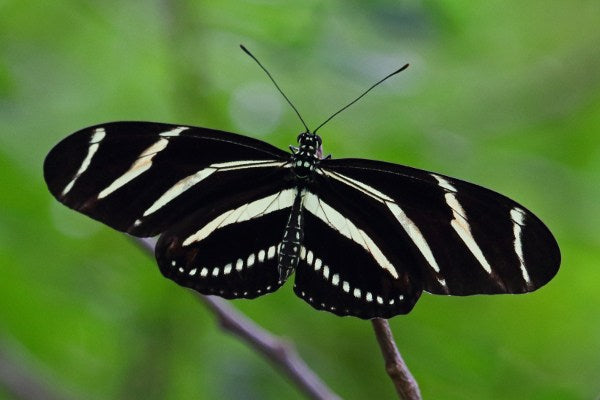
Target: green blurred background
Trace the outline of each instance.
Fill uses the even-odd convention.
[[[336,157],[363,157],[402,163],[477,182],[514,198],[535,212],[555,233],[564,258],[557,277],[538,292],[521,296],[483,296],[452,298],[424,294],[411,314],[390,320],[399,346],[426,399],[592,399],[600,394],[600,276],[598,272],[600,205],[600,2],[596,0],[470,1],[232,1],[3,1],[0,7],[0,351],[59,393],[85,399],[293,399],[302,397],[291,384],[251,350],[219,330],[209,312],[190,293],[162,278],[154,261],[123,236],[58,204],[47,191],[41,174],[44,156],[62,137],[85,126],[113,120],[148,120],[197,125],[242,133],[286,148],[301,130],[299,121],[258,67],[237,46],[243,42],[267,65],[312,127],[386,73],[409,61],[411,68],[387,82],[321,130],[327,152]],[[234,305],[266,328],[295,342],[303,357],[336,392],[348,399],[394,398],[369,322],[317,312],[294,296],[289,283],[276,293],[253,301],[234,301]],[[1,398],[13,398],[6,390],[0,389]]]

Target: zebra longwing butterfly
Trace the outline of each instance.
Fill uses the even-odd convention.
[[[307,129],[297,137],[298,147],[291,147],[291,154],[256,139],[207,128],[148,122],[113,122],[85,128],[67,137],[53,148],[44,161],[44,176],[50,191],[60,202],[113,228],[138,237],[160,236],[154,253],[163,276],[201,293],[229,298],[254,298],[276,290],[295,272],[294,292],[316,309],[362,318],[389,317],[410,312],[422,292],[449,295],[462,295],[530,292],[546,284],[558,271],[560,260],[559,246],[546,226],[532,213],[514,201],[491,190],[444,175],[380,161],[322,158],[321,137]]]

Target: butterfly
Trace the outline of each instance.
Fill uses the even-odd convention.
[[[140,238],[160,235],[154,252],[162,275],[203,294],[229,298],[254,298],[277,290],[294,274],[293,292],[316,309],[363,318],[387,318],[410,312],[423,291],[446,295],[463,295],[530,292],[544,285],[559,271],[560,250],[550,231],[533,213],[509,198],[480,186],[436,173],[381,161],[323,157],[321,136],[306,127],[289,153],[262,141],[228,132],[184,125],[133,121],[106,123],[85,128],[66,137],[52,149],[44,161],[44,177],[50,191],[62,204],[118,230]],[[406,65],[369,88],[363,95]]]

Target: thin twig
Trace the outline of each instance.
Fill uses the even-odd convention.
[[[307,396],[313,399],[340,399],[320,379],[299,356],[291,343],[275,336],[241,314],[226,302],[217,297],[198,295],[201,300],[212,310],[219,322],[221,328],[239,337],[281,369]]]
[[[28,362],[24,359],[23,354],[14,354],[10,350],[20,346],[3,339],[0,342],[0,385],[4,390],[8,394],[16,399],[27,400],[51,400],[66,399],[65,393],[60,394],[45,382],[41,374],[27,367]]]
[[[395,343],[391,329],[387,320],[379,318],[371,320],[376,337],[384,358],[386,371],[390,377],[395,387],[400,399],[405,400],[418,400],[422,399],[418,385],[405,363]]]
[[[332,400],[339,399],[306,364],[299,356],[292,344],[272,334],[252,321],[235,309],[227,302],[219,297],[198,295],[199,299],[212,311],[222,329],[242,339],[253,349],[264,356],[276,367],[285,373],[299,389],[311,399],[326,400]],[[154,242],[149,239],[135,239],[143,248],[153,254],[154,250]]]

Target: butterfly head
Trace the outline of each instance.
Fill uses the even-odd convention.
[[[300,150],[301,151],[303,150],[311,154],[316,155],[321,154],[322,139],[316,134],[309,132],[303,132],[298,135],[297,140],[299,144]]]

